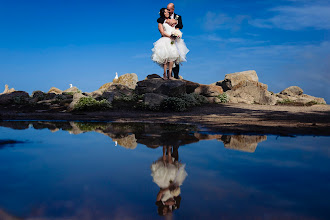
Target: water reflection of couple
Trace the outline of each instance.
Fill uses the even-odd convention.
[[[168,145],[163,145],[163,156],[161,157],[151,165],[151,168],[153,180],[160,188],[159,192],[157,195],[156,205],[158,206],[158,215],[166,215],[172,213],[176,209],[180,208],[181,197],[180,195],[181,191],[180,187],[187,176],[187,172],[185,170],[185,165],[178,161],[178,153],[177,151],[178,147],[172,147]]]

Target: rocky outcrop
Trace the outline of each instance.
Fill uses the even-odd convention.
[[[136,85],[137,85],[138,79],[137,75],[135,73],[131,73],[131,74],[128,73],[120,76],[119,77],[117,83],[123,85],[124,85],[131,89],[135,89]]]
[[[239,103],[254,104],[271,105],[275,105],[276,103],[276,99],[275,95],[268,91],[267,90],[267,85],[264,84],[259,82],[253,81],[242,81],[231,89],[226,92],[229,97],[229,102],[232,103]]]
[[[9,89],[9,87],[6,83],[5,88],[5,89],[3,93],[0,94],[5,94],[14,92],[16,90],[13,88]]]
[[[325,100],[322,98],[320,98],[312,96],[305,94],[303,94],[303,90],[300,87],[296,86],[292,86],[285,89],[276,95],[277,103],[282,104],[300,104],[304,105],[309,104],[326,104]]]
[[[220,139],[224,144],[225,148],[243,151],[252,153],[256,150],[258,143],[267,140],[267,136],[263,136],[235,135],[223,135]]]

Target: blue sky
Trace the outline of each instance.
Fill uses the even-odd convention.
[[[97,0],[90,1],[78,0],[32,0],[26,1],[0,0],[0,91],[6,83],[18,90],[24,90],[30,92],[37,90],[48,91],[50,87],[54,86],[63,90],[68,88],[70,83],[87,92],[93,91],[114,78],[116,71],[121,75],[127,73],[136,73],[140,81],[152,73],[162,74],[162,69],[150,60],[152,45],[160,36],[157,27],[158,10],[165,6],[171,1],[155,0],[140,1],[122,0],[103,1]],[[190,51],[187,56],[188,62],[181,67],[180,73],[185,79],[201,83],[208,84],[224,79],[225,74],[248,70],[256,70],[259,77],[259,81],[268,85],[270,91],[278,92],[292,85],[300,86],[306,94],[325,98],[330,103],[330,2],[323,0],[262,0],[258,1],[238,0],[225,1],[195,0],[179,0],[174,2],[176,7],[174,11],[183,17],[183,37]]]

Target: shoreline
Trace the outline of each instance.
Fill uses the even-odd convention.
[[[115,110],[99,112],[83,112],[79,113],[55,112],[25,112],[21,110],[6,109],[2,107],[0,109],[0,121],[14,120],[17,121],[41,120],[50,121],[58,120],[71,121],[86,121],[111,122],[154,123],[167,123],[190,124],[195,125],[208,132],[246,134],[262,134],[287,136],[302,135],[307,135],[330,136],[330,105],[298,106],[280,106],[237,104],[211,104],[201,107],[196,107],[190,111],[182,112],[161,112],[141,111]]]

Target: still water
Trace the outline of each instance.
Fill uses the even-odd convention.
[[[243,135],[212,133],[187,125],[60,122],[28,122],[0,122],[0,219],[161,219],[165,217],[169,219],[330,219],[330,137],[299,136],[295,137]]]

